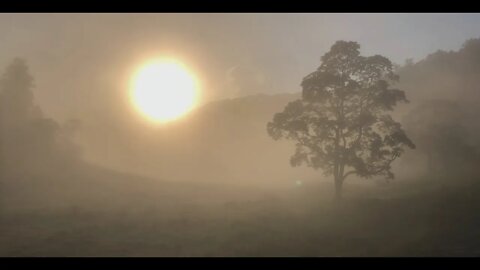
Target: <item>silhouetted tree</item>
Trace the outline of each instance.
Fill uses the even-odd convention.
[[[28,68],[24,60],[16,57],[7,68],[5,72],[0,79],[0,168],[1,174],[0,185],[3,185],[7,175],[5,171],[12,165],[6,161],[18,152],[13,149],[16,145],[20,145],[18,142],[21,134],[18,132],[21,128],[30,118],[35,110],[33,103],[33,94],[31,90],[33,86],[33,77],[28,73]]]
[[[5,72],[0,79],[0,104],[2,119],[2,124],[9,125],[16,123],[23,123],[31,119],[36,115],[40,114],[39,110],[35,107],[33,94],[32,90],[33,86],[33,78],[30,74],[26,62],[22,59],[16,57],[7,68]]]
[[[40,109],[35,104],[33,89],[33,78],[30,74],[26,61],[16,58],[8,66],[0,78],[0,193],[5,186],[13,187],[20,182],[24,185],[26,181],[33,181],[59,179],[59,175],[77,164],[78,150],[77,146],[71,141],[71,137],[80,124],[78,120],[73,120],[60,125],[52,119],[44,117]],[[4,197],[0,194],[0,213]]]
[[[404,146],[415,147],[401,127],[387,112],[392,110],[398,102],[407,102],[404,91],[390,88],[390,84],[399,78],[393,71],[393,64],[386,58],[379,55],[368,57],[360,56],[358,42],[337,41],[321,59],[322,63],[318,69],[304,78],[302,82],[302,98],[289,103],[283,112],[275,114],[272,122],[268,123],[267,128],[269,135],[276,140],[284,138],[296,141],[296,152],[291,158],[291,166],[297,166],[304,163],[316,169],[322,169],[326,175],[333,175],[337,200],[341,198],[343,181],[351,175],[367,178],[380,175],[390,178],[395,177],[391,170],[391,163],[404,152]]]
[[[7,170],[19,172],[35,168],[39,169],[47,167],[45,162],[56,162],[57,166],[60,162],[68,161],[70,157],[74,157],[76,149],[69,139],[69,135],[55,120],[44,117],[40,109],[35,105],[33,91],[33,78],[30,74],[27,63],[23,59],[15,58],[6,69],[0,80],[0,147],[1,151],[0,160],[3,171]]]

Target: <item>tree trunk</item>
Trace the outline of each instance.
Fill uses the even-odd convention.
[[[342,177],[336,176],[335,179],[335,199],[336,201],[340,201],[342,198],[342,191],[343,179],[340,178]]]

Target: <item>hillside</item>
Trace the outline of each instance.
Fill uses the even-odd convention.
[[[187,116],[166,126],[151,127],[127,125],[117,127],[86,124],[77,136],[79,143],[83,148],[85,158],[90,161],[123,172],[127,167],[129,172],[145,175],[150,177],[170,179],[174,181],[189,181],[193,179],[200,182],[225,182],[261,186],[290,185],[299,178],[305,181],[322,175],[307,168],[290,168],[289,158],[293,152],[293,143],[285,141],[275,141],[267,135],[266,126],[276,112],[280,112],[287,103],[299,97],[299,94],[280,94],[276,95],[257,95],[213,102],[205,105],[192,112]],[[108,133],[107,129],[115,129],[114,133]]]

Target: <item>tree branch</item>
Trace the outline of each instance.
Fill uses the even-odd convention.
[[[348,172],[343,176],[344,181],[349,175],[353,174],[356,174],[358,172],[355,170],[353,170]]]

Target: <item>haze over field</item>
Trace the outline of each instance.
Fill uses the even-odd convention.
[[[0,14],[0,29],[5,38],[0,47],[0,167],[0,256],[445,256],[479,256],[479,198],[480,126],[478,121],[480,96],[480,14]]]

